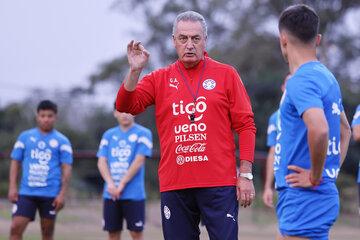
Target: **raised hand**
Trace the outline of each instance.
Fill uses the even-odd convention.
[[[139,41],[134,44],[134,40],[132,40],[127,46],[127,51],[128,61],[130,66],[130,70],[133,71],[140,71],[140,73],[145,66],[149,58],[150,54],[141,44],[141,42]]]

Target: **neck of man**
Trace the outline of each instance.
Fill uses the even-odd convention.
[[[45,135],[51,132],[51,130],[52,132],[54,128],[53,127],[50,129],[43,129],[39,127],[38,128],[40,132],[41,133]]]
[[[290,72],[292,74],[294,74],[300,66],[304,64],[309,62],[318,61],[318,59],[316,55],[316,48],[314,47],[306,47],[292,46],[290,50],[289,48],[288,55],[288,60]]]
[[[122,124],[119,125],[122,131],[125,132],[131,128],[134,124],[134,122],[132,122],[132,123],[124,125],[125,124],[120,125]]]

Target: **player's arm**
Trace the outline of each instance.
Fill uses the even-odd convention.
[[[17,178],[19,170],[20,164],[22,164],[18,161],[14,159],[12,159],[11,162],[9,174],[9,186],[8,197],[9,201],[13,203],[17,202],[18,198],[17,183]]]
[[[355,141],[360,141],[360,124],[358,124],[352,127],[352,131],[353,137]]]
[[[64,207],[65,203],[65,199],[67,190],[69,186],[71,177],[72,166],[71,164],[63,163],[60,165],[62,166],[62,170],[61,187],[60,191],[58,195],[54,200],[53,205],[55,207],[55,211],[59,211]]]
[[[127,54],[128,60],[130,67],[129,71],[125,79],[124,84],[124,88],[128,91],[133,91],[136,89],[139,78],[141,73],[147,62],[149,58],[150,54],[141,44],[139,41],[134,44],[134,43],[133,39],[127,46]]]
[[[342,111],[340,115],[340,167],[341,167],[346,157],[350,140],[351,136],[351,129],[347,119],[346,115],[344,111]],[[360,127],[360,125],[358,125],[359,127]],[[360,128],[359,129],[360,132]]]
[[[307,135],[310,155],[311,165],[311,170],[304,169],[294,165],[289,165],[288,168],[289,169],[297,172],[293,173],[286,176],[286,182],[291,183],[290,187],[310,187],[314,186],[319,183],[320,183],[323,171],[328,148],[328,143],[329,129],[327,121],[324,112],[322,108],[309,108],[303,113],[302,117],[307,128]]]
[[[126,174],[124,175],[119,184],[117,188],[120,194],[120,196],[123,191],[128,182],[136,175],[144,164],[146,159],[145,155],[136,155],[135,158],[129,167]]]
[[[102,177],[107,184],[107,188],[106,191],[111,195],[113,200],[115,200],[121,196],[117,193],[116,186],[116,185],[111,176],[108,164],[107,163],[107,158],[100,156],[98,159],[97,165],[100,173]]]
[[[263,200],[266,206],[273,208],[273,194],[272,185],[274,177],[274,163],[275,151],[275,147],[273,146],[272,145],[269,149],[269,150],[266,161],[266,171],[265,182],[264,187]]]

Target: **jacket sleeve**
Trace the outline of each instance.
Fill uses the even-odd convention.
[[[127,91],[124,87],[124,83],[120,88],[117,95],[116,102],[116,107],[117,111],[129,113],[133,115],[136,115],[144,111],[150,105],[154,104],[155,100],[154,76],[155,74],[151,73],[143,78],[138,84],[136,89],[133,91]]]
[[[247,93],[245,88],[238,74],[234,68],[231,80],[231,86],[229,89],[229,93],[230,115],[233,129],[239,136],[239,140],[240,160],[247,160],[253,162],[254,158],[255,142],[255,138],[256,130],[253,117],[254,117],[251,106],[250,100]]]

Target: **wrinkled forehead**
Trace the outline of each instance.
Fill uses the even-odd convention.
[[[204,34],[204,30],[200,21],[180,20],[176,26],[176,33],[175,31],[176,36],[183,35],[190,36],[194,36],[198,35],[203,36]]]

